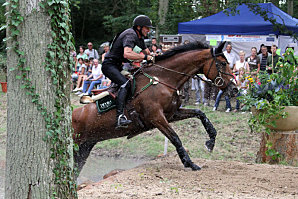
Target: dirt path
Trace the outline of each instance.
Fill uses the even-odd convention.
[[[192,160],[201,166],[202,170],[196,172],[183,168],[179,158],[175,155],[171,155],[167,157],[162,157],[130,170],[124,171],[99,182],[89,185],[78,192],[80,199],[111,198],[142,198],[175,198],[179,199],[208,198],[270,198],[282,199],[280,198],[294,199],[298,198],[298,168],[279,165],[255,164],[230,161],[216,161],[201,159]]]

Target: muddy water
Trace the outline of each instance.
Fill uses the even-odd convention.
[[[144,160],[140,159],[125,159],[109,157],[95,157],[91,155],[87,160],[87,161],[83,169],[80,174],[79,178],[78,179],[78,184],[80,184],[88,180],[95,182],[96,182],[102,179],[104,175],[115,169],[122,169],[127,170],[125,169],[130,169],[144,163]]]
[[[107,157],[96,157],[92,155],[90,155],[78,179],[78,184],[80,184],[86,181],[91,181],[96,182],[102,179],[104,175],[115,169],[129,169],[137,166],[144,162],[144,160],[130,159],[113,158]],[[4,166],[5,160],[5,151],[1,149],[0,150],[0,155],[1,153],[0,160],[0,199],[4,199],[4,195],[5,175],[5,170]]]

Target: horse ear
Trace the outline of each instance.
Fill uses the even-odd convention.
[[[218,47],[218,48],[215,49],[215,54],[218,54],[222,53],[223,48],[225,45],[226,41],[222,42],[221,42]]]

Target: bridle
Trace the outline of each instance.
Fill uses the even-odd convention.
[[[209,84],[219,87],[223,86],[225,82],[222,76],[222,74],[231,76],[232,77],[224,90],[231,84],[234,77],[233,75],[222,71],[227,66],[227,62],[221,62],[216,58],[219,56],[224,56],[223,52],[218,54],[215,53],[215,48],[211,49],[211,52],[213,59],[209,67],[206,77],[208,77],[208,75],[214,62],[215,62],[218,73],[216,77],[213,81],[207,81],[201,78],[200,76],[196,75],[198,78],[208,83]],[[143,88],[138,92],[135,94],[138,95],[146,89],[153,84],[161,83],[174,90],[178,91],[178,88],[177,88],[159,80],[155,77],[152,77],[143,71],[143,67],[140,67],[135,73],[133,76],[139,72],[140,72],[144,75],[150,79],[150,83],[149,83]],[[166,70],[180,75],[187,76],[191,78],[194,76],[183,72],[181,72],[171,69],[165,67],[157,64],[153,62],[151,66],[155,66],[164,70]]]
[[[225,67],[227,67],[227,62],[221,62],[215,57],[221,56],[225,57],[223,53],[218,53],[217,55],[214,47],[212,50],[211,48],[211,52],[213,59],[209,67],[208,71],[206,75],[207,78],[209,74],[209,73],[214,62],[215,62],[216,68],[218,72],[217,76],[215,78],[212,83],[217,87],[219,87],[223,86],[225,82],[222,76],[222,74],[227,75],[232,77],[226,87],[227,88],[232,82],[234,78],[234,76],[233,75],[222,71],[223,68],[225,71]],[[210,83],[210,81],[203,80],[202,78],[199,78],[206,82]],[[200,77],[197,75],[196,75],[196,76]]]

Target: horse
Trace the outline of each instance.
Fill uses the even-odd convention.
[[[95,103],[91,103],[79,108],[73,109],[72,119],[72,123],[74,130],[74,142],[78,144],[79,150],[74,153],[74,158],[77,169],[80,173],[94,145],[98,142],[109,139],[127,136],[128,139],[154,128],[158,128],[170,141],[174,145],[184,167],[188,167],[194,170],[201,170],[199,166],[192,162],[180,139],[169,123],[189,118],[196,117],[200,119],[209,136],[210,140],[206,141],[205,145],[209,151],[212,151],[214,146],[217,132],[210,121],[202,111],[198,109],[189,109],[181,108],[181,103],[179,91],[188,79],[199,73],[203,73],[209,79],[220,89],[226,89],[229,94],[235,96],[237,92],[236,84],[232,81],[233,76],[226,59],[222,51],[225,43],[221,43],[218,48],[212,48],[199,42],[195,42],[173,48],[167,51],[162,55],[156,57],[155,63],[142,67],[140,71],[134,77],[136,82],[135,93],[129,101],[125,112],[128,118],[134,122],[125,129],[115,129],[115,123],[116,113],[115,109],[99,114]]]

